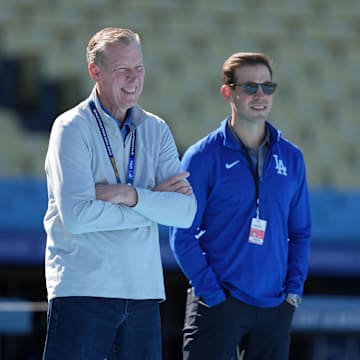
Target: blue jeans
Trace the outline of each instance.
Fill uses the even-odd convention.
[[[59,297],[51,300],[49,304],[47,337],[43,356],[43,360],[138,360],[160,360],[162,356],[161,351],[161,329],[159,305],[159,300],[135,300],[89,297]]]

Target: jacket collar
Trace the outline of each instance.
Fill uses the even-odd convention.
[[[220,128],[220,132],[222,133],[223,139],[223,144],[224,146],[229,148],[238,150],[239,148],[239,142],[231,130],[229,124],[230,116],[226,117],[221,123]],[[270,141],[270,145],[272,145],[280,140],[281,136],[281,131],[277,129],[268,121],[267,120],[265,124],[269,132],[270,136],[269,141]]]

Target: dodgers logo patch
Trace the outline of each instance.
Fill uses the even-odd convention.
[[[287,167],[286,167],[281,159],[279,159],[278,155],[274,154],[273,156],[275,160],[275,169],[276,169],[278,174],[281,175],[287,176]]]

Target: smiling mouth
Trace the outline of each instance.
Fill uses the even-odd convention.
[[[266,110],[267,106],[265,105],[253,105],[250,107],[254,110],[258,110],[256,111],[262,110]]]
[[[136,88],[121,88],[121,90],[127,94],[135,94],[136,92]]]

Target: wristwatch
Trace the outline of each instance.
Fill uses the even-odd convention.
[[[290,300],[291,304],[297,308],[298,307],[299,307],[302,301],[301,297],[297,294],[289,293],[287,295],[287,299]]]

